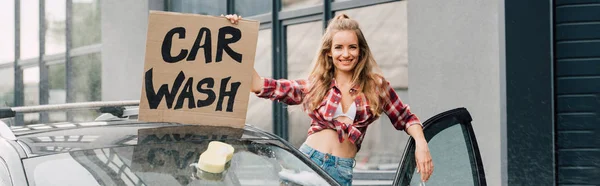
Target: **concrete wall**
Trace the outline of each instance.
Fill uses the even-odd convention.
[[[158,10],[163,10],[163,0],[140,1],[134,0],[122,0],[120,1],[101,1],[102,55],[102,100],[136,100],[140,99],[143,68],[144,62],[148,15],[149,9]]]
[[[424,120],[438,113],[457,107],[466,107],[473,117],[473,126],[475,131],[484,165],[488,185],[501,185],[502,181],[501,177],[501,138],[501,109],[503,100],[501,90],[500,68],[504,61],[501,52],[504,23],[499,16],[503,16],[503,2],[499,0],[487,1],[465,0],[449,0],[445,1],[431,0],[416,0],[408,2],[408,44],[409,74],[409,93],[412,110]]]

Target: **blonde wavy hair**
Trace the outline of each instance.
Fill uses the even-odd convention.
[[[360,87],[358,91],[363,93],[370,107],[371,111],[375,116],[379,116],[382,112],[382,101],[388,96],[386,90],[387,83],[383,81],[383,77],[379,68],[373,56],[357,21],[351,19],[345,14],[339,14],[332,19],[328,25],[324,34],[321,39],[321,44],[313,61],[313,68],[308,76],[309,81],[311,86],[303,102],[304,109],[311,111],[318,108],[319,105],[325,98],[330,88],[330,84],[334,78],[335,67],[333,63],[333,58],[327,55],[331,51],[332,45],[332,39],[335,34],[340,31],[349,30],[355,32],[358,39],[359,53],[358,62],[354,68],[351,83]]]

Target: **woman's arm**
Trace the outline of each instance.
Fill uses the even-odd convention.
[[[421,125],[413,125],[406,130],[407,133],[412,136],[415,141],[415,158],[416,162],[417,170],[421,175],[421,180],[425,182],[429,179],[433,171],[433,163],[428,146],[427,142],[424,137],[423,132]]]
[[[287,80],[283,79],[279,80],[275,80],[270,78],[262,78],[253,68],[252,82],[251,86],[250,91],[254,93],[259,97],[274,100],[280,101],[290,105],[300,104],[304,98],[306,85],[306,81],[302,80]],[[238,24],[242,17],[235,14],[231,15],[220,15],[227,19],[233,24]]]
[[[418,172],[421,174],[422,181],[427,181],[432,173],[433,171],[433,164],[428,145],[423,133],[422,124],[416,115],[411,112],[409,106],[403,103],[395,91],[387,81],[383,80],[388,94],[388,99],[386,99],[383,107],[386,114],[396,129],[401,130],[405,130],[415,141],[416,146],[415,151],[415,158]]]
[[[258,94],[264,87],[264,81],[262,77],[260,77],[260,76],[254,68],[253,71],[253,75],[251,88],[251,92]]]
[[[282,102],[289,105],[296,105],[302,103],[303,100],[306,94],[307,86],[306,80],[292,80],[280,79],[276,80],[271,78],[262,78],[262,88],[257,92],[255,92],[258,97]],[[260,85],[256,85],[257,87]]]

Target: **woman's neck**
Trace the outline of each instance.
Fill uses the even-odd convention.
[[[337,71],[334,76],[337,84],[340,85],[350,85],[352,81],[352,74],[348,72],[343,72]]]

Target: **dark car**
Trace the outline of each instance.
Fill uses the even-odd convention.
[[[0,145],[0,185],[199,185],[338,185],[330,176],[290,144],[277,136],[249,125],[241,129],[218,126],[201,126],[137,121],[137,108],[133,107],[138,102],[94,102],[28,107],[4,108],[0,112]],[[424,122],[425,137],[429,142],[436,169],[427,185],[486,185],[483,167],[470,121],[470,116],[466,109],[460,108],[440,114]],[[377,173],[355,173],[354,185],[380,185],[382,180],[389,180],[384,185],[418,185],[419,176],[414,170],[414,142],[410,139],[404,153],[404,158],[395,174]],[[102,114],[91,121],[79,122],[54,122],[42,124],[15,125],[15,118],[26,113],[47,113],[53,111],[66,111],[84,108],[96,108]],[[219,141],[232,145],[236,151],[222,174],[207,173],[196,167],[200,154],[206,150],[210,141]]]

